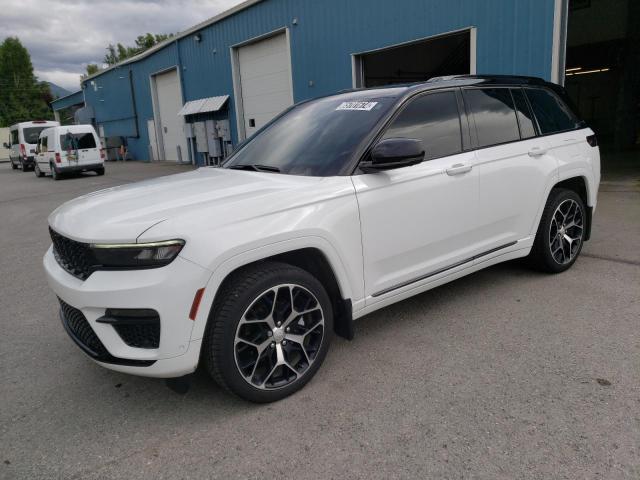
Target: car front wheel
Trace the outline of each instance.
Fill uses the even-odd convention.
[[[571,190],[557,188],[551,191],[540,222],[532,250],[529,256],[530,263],[534,268],[551,273],[558,273],[569,269],[575,262],[581,251],[584,239],[586,224],[585,208],[584,203],[578,194]]]
[[[304,270],[287,264],[271,262],[264,262],[239,271],[227,280],[219,293],[210,316],[206,334],[203,354],[208,370],[216,382],[231,392],[249,401],[264,403],[279,400],[302,388],[316,373],[324,359],[328,350],[333,329],[332,305],[326,292],[320,281]]]

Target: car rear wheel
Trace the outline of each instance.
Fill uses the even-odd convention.
[[[14,170],[18,169],[18,167],[14,162],[14,161],[10,159],[11,167]]]
[[[96,169],[95,172],[98,176],[100,176],[104,175],[105,171],[104,167],[102,168]]]
[[[44,174],[40,169],[38,164],[36,163],[34,167],[34,172],[37,177],[43,177],[44,175]]]
[[[229,391],[249,401],[264,403],[279,400],[302,388],[314,375],[322,363],[328,350],[333,329],[332,305],[324,288],[315,277],[300,268],[276,262],[265,262],[242,270],[226,281],[215,302],[206,332],[203,354],[208,370],[217,383]]]
[[[61,179],[61,175],[57,170],[54,164],[52,162],[50,165],[51,175],[54,181],[55,179],[56,181]]]
[[[551,273],[558,273],[567,270],[574,264],[582,249],[586,225],[586,219],[584,203],[578,194],[573,191],[565,189],[553,189],[550,195],[542,215],[532,250],[528,258],[530,263],[534,268]]]

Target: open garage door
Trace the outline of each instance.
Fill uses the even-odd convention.
[[[584,118],[597,135],[601,153],[602,169],[604,174],[628,172],[638,176],[640,169],[640,2],[636,0],[576,0],[569,2],[565,81],[565,87]]]
[[[354,87],[372,87],[391,84],[416,82],[439,76],[475,73],[475,29],[471,28],[463,31],[392,46],[377,50],[354,55]]]

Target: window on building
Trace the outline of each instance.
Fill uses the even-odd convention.
[[[488,88],[484,89],[464,89],[464,97],[475,123],[479,146],[484,147],[519,140],[520,136],[512,98],[508,88]]]
[[[461,127],[455,92],[442,92],[424,95],[412,101],[405,107],[388,128],[383,138],[413,138],[422,140],[425,150],[425,159],[427,160],[460,153],[462,149],[462,142]]]
[[[545,89],[539,88],[526,89],[526,94],[528,98],[542,134],[550,134],[574,129],[579,126],[579,122],[566,104],[561,99],[551,92]]]
[[[514,101],[519,123],[521,138],[523,139],[527,139],[535,136],[536,134],[533,115],[528,105],[524,94],[521,89],[512,89],[511,91]]]

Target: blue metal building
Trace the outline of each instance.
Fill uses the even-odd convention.
[[[250,134],[291,103],[353,87],[419,80],[442,74],[477,73],[534,75],[557,82],[563,82],[567,0],[334,0],[249,0],[232,9],[204,22],[137,56],[85,79],[82,84],[82,93],[53,102],[54,111],[66,108],[83,97],[84,115],[90,117],[103,137],[123,137],[134,159],[155,159],[204,162],[208,157],[201,152],[208,148],[195,140],[198,121],[228,119],[230,141],[235,144]]]

